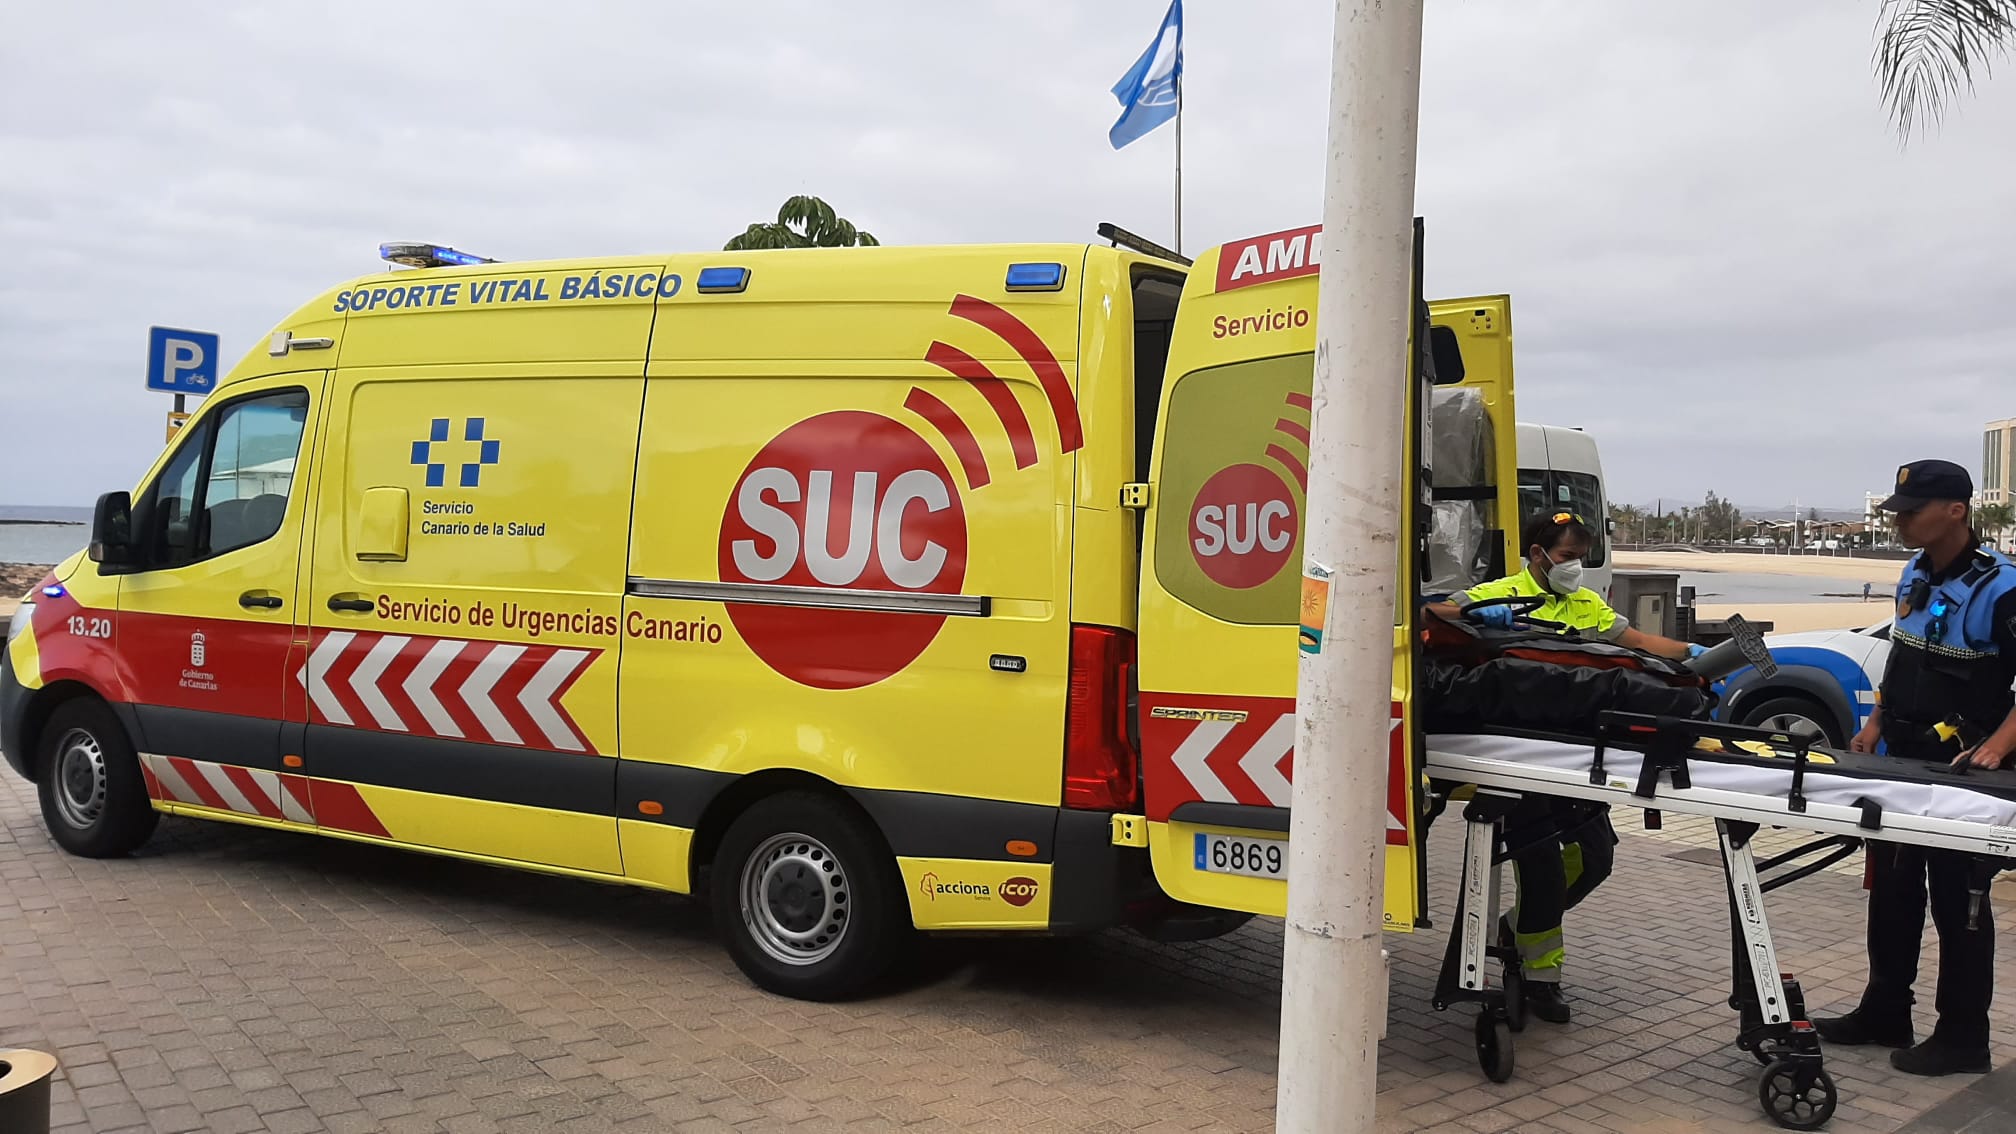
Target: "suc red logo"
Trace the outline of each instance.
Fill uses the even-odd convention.
[[[1236,464],[1220,470],[1205,482],[1192,503],[1189,531],[1193,556],[1204,573],[1215,582],[1228,588],[1249,589],[1269,582],[1287,565],[1300,526],[1295,497],[1283,479],[1271,469],[1256,464]]]
[[[870,591],[957,594],[964,580],[969,540],[963,508],[947,468],[929,443],[898,421],[864,411],[837,411],[809,418],[786,429],[757,453],[734,488],[718,539],[719,578],[730,582]],[[729,603],[726,612],[750,648],[778,673],[807,686],[835,690],[865,687],[901,671],[927,648],[945,621],[944,615],[839,610]]]

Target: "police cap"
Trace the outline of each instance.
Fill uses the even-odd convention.
[[[1932,459],[1913,462],[1899,467],[1896,476],[1894,493],[1879,506],[1883,510],[1896,512],[1911,511],[1937,501],[1971,502],[1974,489],[1970,475],[1963,467],[1950,461]]]

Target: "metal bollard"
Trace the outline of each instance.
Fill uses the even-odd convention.
[[[57,1061],[45,1052],[23,1050],[0,1050],[0,1130],[12,1134],[48,1134],[50,1127],[50,1081],[57,1067]]]

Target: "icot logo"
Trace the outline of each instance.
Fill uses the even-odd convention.
[[[919,431],[899,420],[873,412],[840,409],[792,424],[757,452],[731,491],[718,542],[718,568],[723,582],[860,592],[958,595],[964,587],[970,547],[966,509],[947,463]],[[727,614],[751,649],[778,674],[810,687],[839,690],[871,686],[905,669],[928,648],[946,621],[945,614],[845,609],[846,595],[835,595],[836,610],[796,603],[730,602]],[[946,401],[921,385],[910,388],[902,410],[941,437],[958,463],[969,491],[981,491],[996,478],[985,449],[1004,441],[1017,472],[1039,463],[1038,439],[1011,385],[982,361],[941,341],[926,349],[925,360],[973,388],[1002,428],[977,430]],[[1082,447],[1082,429],[1065,371],[1035,331],[1003,307],[962,295],[954,300],[948,314],[994,334],[1023,361],[1055,418],[1061,453]]]
[[[1036,880],[1025,876],[1019,876],[1006,880],[1001,884],[999,892],[1003,900],[1012,906],[1021,907],[1028,905],[1037,896],[1039,886]]]

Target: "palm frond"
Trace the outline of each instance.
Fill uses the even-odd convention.
[[[1995,58],[2005,56],[2016,42],[2016,0],[1883,0],[1880,31],[1874,63],[1882,85],[1882,97],[1902,137],[1908,139],[1915,128],[1939,123],[1949,98],[1974,87],[1976,72],[1988,78]]]

